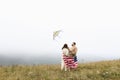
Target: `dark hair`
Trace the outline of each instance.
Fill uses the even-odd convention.
[[[73,42],[74,45],[77,45],[75,44],[77,43]]]
[[[62,48],[62,49],[66,48],[69,49],[68,45],[66,44],[64,44]]]

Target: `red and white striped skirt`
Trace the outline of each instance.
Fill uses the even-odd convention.
[[[63,54],[63,58],[64,62],[68,69],[69,68],[77,68],[78,65],[77,60],[75,63],[74,58],[74,57],[67,56]]]

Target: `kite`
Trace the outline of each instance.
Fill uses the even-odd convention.
[[[55,40],[55,38],[59,35],[62,30],[56,30],[58,31],[54,31],[53,34],[53,40]]]

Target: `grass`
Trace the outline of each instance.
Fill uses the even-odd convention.
[[[105,61],[97,62],[87,63],[83,63],[79,64],[78,68],[75,70],[67,71],[65,72],[66,71],[61,71],[60,69],[60,65],[56,64],[58,65],[20,65],[4,66],[0,66],[0,80],[120,80],[120,60],[115,60],[111,61]]]

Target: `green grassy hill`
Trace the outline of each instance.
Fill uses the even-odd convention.
[[[79,64],[78,68],[75,70],[68,71],[64,72],[66,71],[61,71],[60,69],[60,65],[34,65],[30,66],[26,65],[21,65],[5,66],[0,66],[0,80],[120,80],[120,60],[116,60],[112,61],[105,61],[89,63],[85,63]]]

